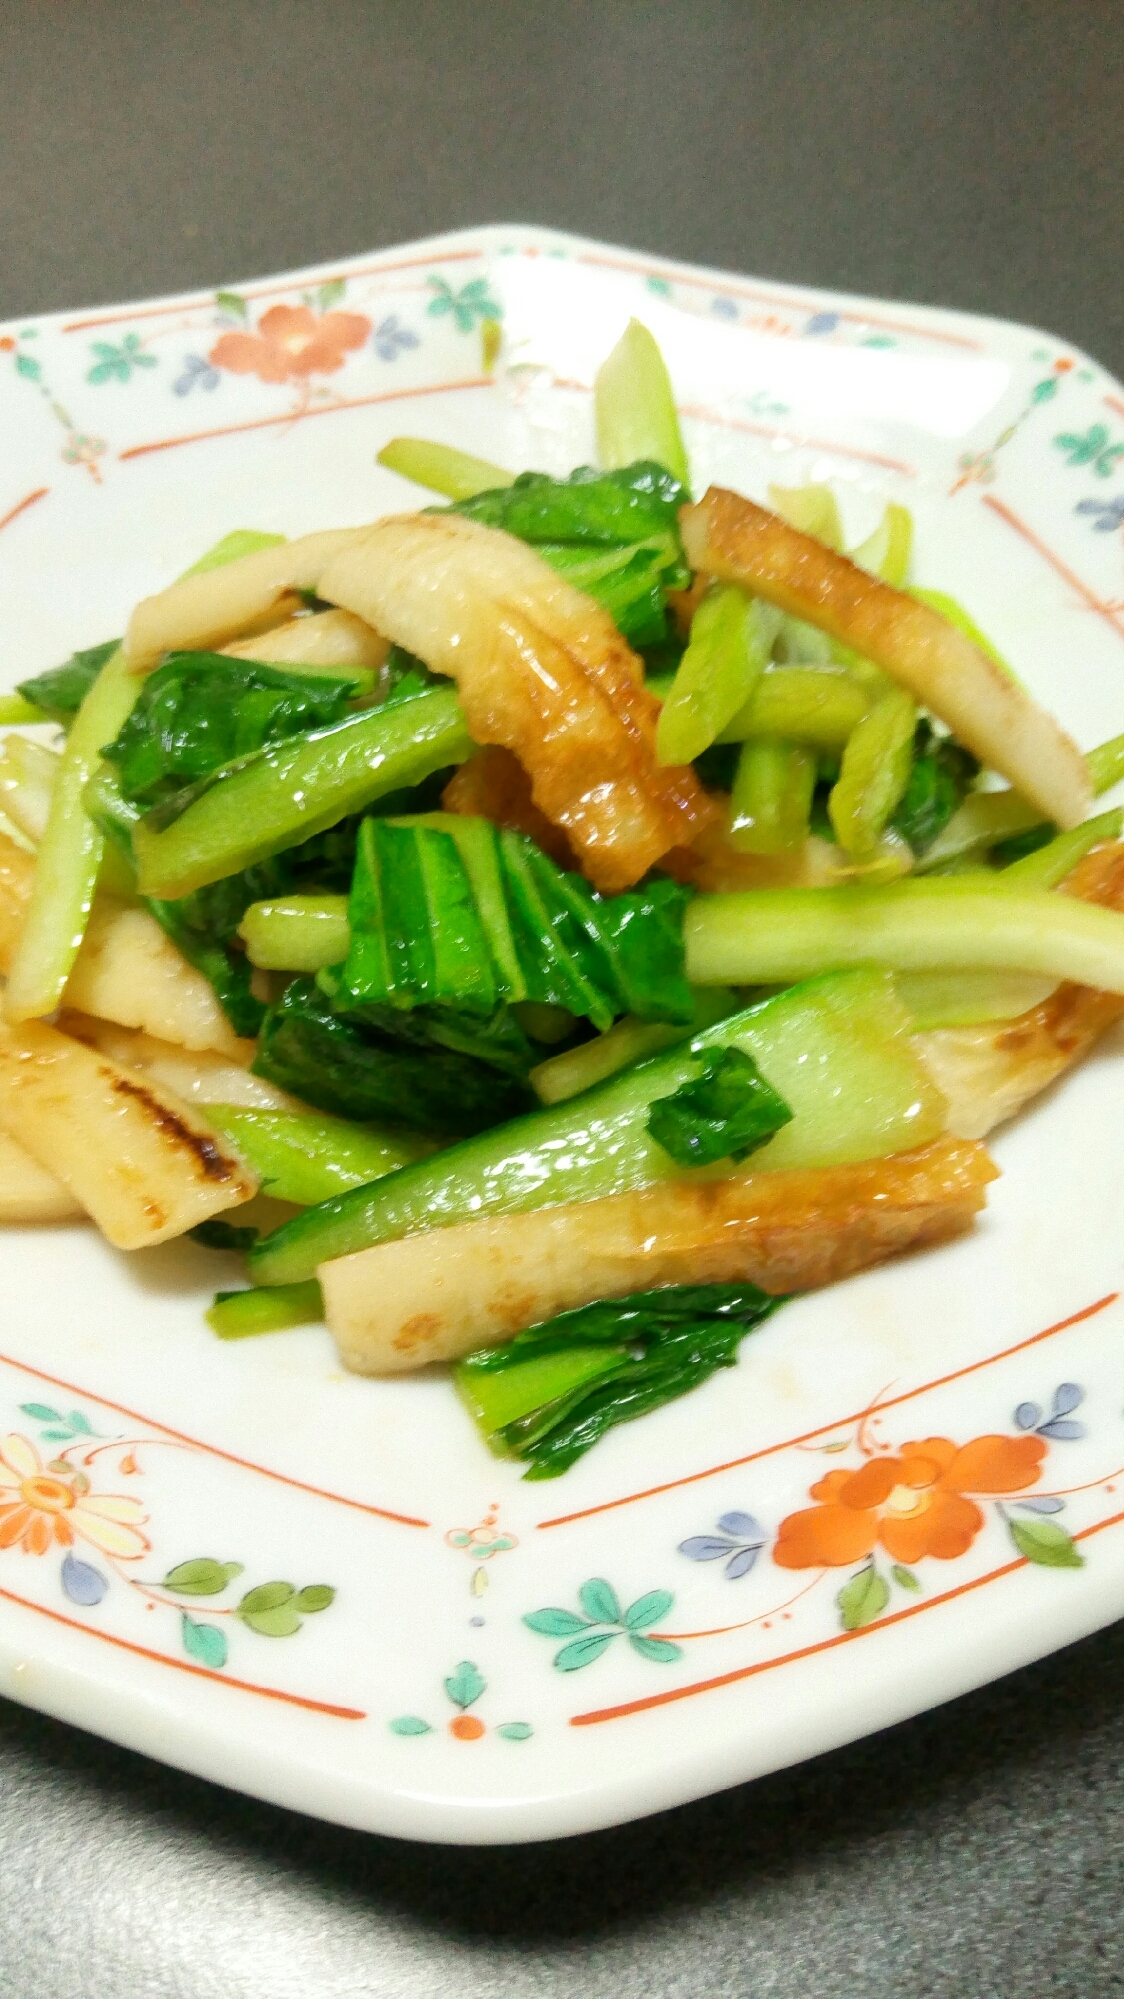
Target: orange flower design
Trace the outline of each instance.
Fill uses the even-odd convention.
[[[19,1545],[26,1553],[44,1555],[54,1543],[69,1548],[76,1538],[83,1538],[107,1554],[125,1560],[136,1559],[148,1551],[150,1544],[138,1526],[148,1518],[139,1502],[124,1496],[87,1494],[77,1477],[56,1476],[45,1469],[37,1450],[25,1437],[14,1433],[0,1441],[0,1551]]]
[[[256,333],[233,331],[222,334],[208,356],[213,366],[241,374],[256,374],[261,381],[275,384],[339,370],[347,353],[362,347],[371,330],[371,321],[363,315],[332,311],[318,316],[309,306],[276,305],[261,316]]]
[[[1047,1443],[1037,1436],[986,1435],[959,1447],[946,1438],[935,1437],[904,1444],[897,1455],[871,1459],[856,1472],[832,1471],[810,1488],[810,1497],[819,1503],[782,1520],[772,1558],[779,1566],[794,1569],[851,1565],[871,1555],[879,1542],[893,1560],[909,1565],[928,1555],[948,1561],[967,1551],[985,1519],[973,1496],[998,1497],[1024,1490],[1037,1482]]]

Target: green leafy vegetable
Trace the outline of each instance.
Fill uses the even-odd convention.
[[[537,472],[523,473],[508,486],[479,493],[455,505],[451,511],[510,533],[536,547],[540,555],[575,585],[602,604],[632,644],[645,647],[664,641],[667,630],[663,591],[685,585],[689,579],[678,534],[677,513],[689,496],[678,480],[656,463],[640,461],[613,472],[599,473],[588,467],[579,468],[564,481]]]
[[[741,1340],[784,1302],[749,1285],[715,1284],[650,1291],[573,1310],[521,1333],[509,1344],[469,1355],[453,1372],[457,1390],[494,1453],[527,1463],[526,1479],[541,1480],[560,1475],[616,1424],[641,1416],[695,1388],[719,1368],[734,1365]]]
[[[259,1231],[254,1227],[234,1225],[220,1217],[212,1217],[196,1225],[187,1232],[190,1238],[205,1247],[215,1250],[243,1253],[249,1250],[258,1239]]]
[[[646,1127],[654,1139],[682,1166],[701,1166],[728,1158],[740,1161],[769,1140],[794,1115],[788,1105],[762,1075],[754,1058],[736,1047],[709,1051],[700,1076],[652,1105]]]
[[[958,809],[980,767],[976,758],[949,736],[937,736],[927,720],[919,722],[914,741],[914,761],[904,790],[889,823],[906,839],[916,855],[924,854]]]
[[[646,1019],[687,1022],[693,1018],[693,999],[683,977],[682,916],[689,895],[667,878],[615,897],[602,898],[577,874],[561,872],[527,836],[455,814],[408,820],[367,819],[361,828],[349,908],[350,946],[336,995],[339,1003],[409,1008],[436,1004],[491,1018],[500,1003],[531,1002],[562,1007],[604,1029],[622,1012]]]
[[[355,686],[349,677],[306,676],[266,664],[201,651],[174,653],[145,680],[137,702],[115,740],[104,748],[103,757],[117,768],[122,796],[148,808],[197,783],[218,768],[271,744],[339,721],[345,714]]]
[[[410,700],[353,714],[331,726],[261,750],[249,758],[214,771],[174,823],[159,829],[146,818],[137,824],[133,837],[141,893],[175,899],[257,864],[338,824],[349,816],[466,758],[472,747],[453,688],[441,687]]]
[[[677,513],[690,497],[683,483],[657,463],[641,460],[615,471],[601,472],[580,466],[564,481],[536,471],[523,473],[511,484],[457,503],[450,511],[512,534],[531,544],[572,544],[592,548],[618,548],[677,531]]]
[[[19,684],[17,691],[24,699],[42,710],[51,718],[65,724],[69,724],[104,666],[121,644],[118,638],[75,653],[65,663]]]
[[[296,1217],[259,1243],[252,1256],[255,1279],[266,1284],[305,1278],[324,1260],[431,1227],[619,1193],[674,1177],[678,1169],[646,1129],[651,1104],[698,1076],[698,1049],[735,1045],[752,1054],[795,1114],[762,1156],[766,1167],[827,1165],[880,1157],[926,1143],[944,1129],[948,1107],[910,1045],[911,1018],[896,998],[891,975],[866,969],[821,978],[773,996],[701,1030],[691,1042],[621,1070],[583,1093],[473,1138]],[[307,1098],[299,1080],[278,1073],[275,1079]],[[398,1116],[416,1126],[423,1121],[404,1108]]]
[[[341,1017],[313,980],[296,979],[266,1015],[252,1070],[317,1108],[353,1120],[395,1123],[434,1133],[468,1134],[482,1131],[523,1109],[528,1098],[523,1087],[469,1057],[431,1047],[422,1052],[359,1020]]]

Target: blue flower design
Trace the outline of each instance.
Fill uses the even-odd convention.
[[[211,392],[217,387],[221,379],[220,372],[202,356],[191,354],[184,356],[183,373],[173,384],[174,393],[182,398],[198,387]]]
[[[1077,1384],[1065,1382],[1056,1389],[1050,1414],[1046,1415],[1038,1404],[1028,1401],[1022,1403],[1015,1409],[1015,1423],[1022,1432],[1031,1431],[1054,1440],[1079,1440],[1087,1435],[1085,1423],[1071,1419],[1072,1413],[1084,1399],[1084,1392]]]
[[[1124,526],[1124,494],[1109,500],[1086,499],[1075,506],[1075,513],[1092,518],[1094,530],[1100,532],[1110,532]]]
[[[736,300],[723,294],[713,298],[711,309],[714,315],[733,320],[737,318],[738,310]]]
[[[384,320],[374,331],[372,337],[377,354],[385,362],[393,362],[401,351],[419,347],[419,337],[413,331],[400,325],[397,316],[392,314]]]
[[[692,1561],[705,1562],[726,1558],[724,1572],[727,1580],[736,1580],[749,1573],[767,1539],[765,1531],[754,1517],[744,1512],[732,1511],[723,1515],[717,1523],[718,1533],[692,1537],[680,1544],[678,1551]]]
[[[839,323],[839,313],[831,311],[821,311],[811,316],[804,327],[805,336],[816,336],[829,334],[835,331]]]

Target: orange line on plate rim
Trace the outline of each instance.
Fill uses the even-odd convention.
[[[329,1703],[267,1687],[169,1655],[79,1621],[49,1607],[37,1603],[5,1588],[0,1588],[0,1597],[70,1628],[166,1666],[264,1697],[337,1718],[352,1720],[367,1720],[366,1711]]]
[[[329,1491],[246,1459],[182,1432],[119,1403],[0,1352],[0,1363],[91,1401],[150,1428],[159,1430],[176,1441],[291,1487],[398,1524],[424,1529],[432,1526],[429,1521],[410,1516]]]
[[[833,311],[839,319],[884,328],[977,351],[981,350],[983,343],[967,336],[917,326],[858,311],[838,309],[819,300],[799,303],[789,296],[762,291],[735,279],[722,276],[716,278],[702,277],[668,266],[658,268],[642,263],[631,263],[599,254],[585,253],[576,257],[578,262],[642,275],[659,277],[671,282],[708,290],[728,292],[763,303],[778,305],[789,311],[810,313]]]
[[[268,298],[301,289],[299,276],[294,282],[264,286],[217,287],[215,291],[191,295],[175,304],[146,307],[142,303],[130,311],[95,316],[65,324],[60,330],[65,334],[102,326],[171,315],[197,309],[214,300],[218,291],[229,290],[244,298]],[[378,263],[315,280],[316,287],[343,279],[345,283],[358,278],[396,271],[483,258],[484,252],[476,248],[437,254],[432,257],[397,261],[387,264]]]
[[[38,501],[47,496],[50,490],[49,486],[44,486],[31,492],[13,506],[0,520],[0,531],[10,525],[24,512]]]
[[[988,494],[982,496],[984,504],[997,514],[1039,553],[1066,582],[1079,593],[1089,608],[1101,615],[1118,636],[1124,637],[1124,625],[1110,605],[1102,601],[1040,538],[1012,509],[994,495]]]
[[[870,1410],[866,1408],[778,1443],[654,1487],[648,1488],[562,1516],[557,1516],[537,1523],[540,1530],[566,1525],[695,1483],[715,1475],[764,1459],[860,1420]],[[1117,1301],[1120,1294],[1114,1290],[1088,1306],[1028,1338],[983,1359],[878,1403],[879,1413],[981,1370],[1090,1318]]]
[[[281,425],[302,423],[310,418],[335,414],[392,401],[433,394],[490,387],[494,384],[489,375],[450,382],[399,389],[372,396],[345,400],[315,408],[286,412],[241,423],[130,447],[118,454],[120,463],[177,447]]]
[[[856,1630],[842,1632],[774,1659],[761,1661],[709,1679],[604,1709],[591,1711],[570,1717],[570,1727],[588,1726],[623,1717],[751,1678],[780,1666],[819,1654],[885,1629],[966,1594],[1029,1565],[1028,1558],[1021,1556],[1000,1567],[918,1604],[911,1605]],[[1072,1538],[1081,1541],[1124,1520],[1123,1511],[1077,1532]]]

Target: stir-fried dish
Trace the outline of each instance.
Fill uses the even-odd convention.
[[[634,321],[602,369],[595,389],[600,468],[516,475],[437,443],[398,438],[381,461],[441,497],[419,510],[291,541],[239,529],[132,614],[126,630],[0,698],[0,1222],[90,1220],[123,1252],[188,1235],[207,1252],[242,1255],[250,1282],[219,1293],[207,1319],[224,1340],[325,1319],[348,1368],[379,1376],[443,1363],[488,1446],[536,1480],[560,1474],[605,1433],[704,1382],[785,1298],[969,1228],[997,1171],[982,1140],[1078,1057],[1124,1009],[1124,815],[1091,804],[1124,775],[1124,737],[1082,754],[949,595],[911,582],[912,519],[898,504],[850,551],[830,487],[770,488],[767,507],[718,487],[694,500],[668,376],[651,335]]]

